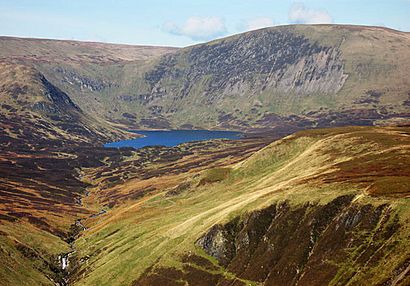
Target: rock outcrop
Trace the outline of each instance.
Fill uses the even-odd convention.
[[[393,264],[386,264],[391,253],[400,242],[400,232],[403,231],[396,212],[387,204],[378,205],[358,203],[353,195],[342,195],[323,205],[310,202],[295,206],[285,202],[276,203],[264,209],[258,210],[233,219],[227,223],[215,225],[196,241],[196,245],[201,248],[210,256],[217,260],[218,265],[202,256],[190,254],[185,257],[182,270],[163,267],[147,270],[133,285],[142,285],[184,285],[182,281],[194,281],[194,285],[212,286],[245,285],[367,285],[369,280],[374,284],[372,271],[383,269],[385,276],[378,274],[377,285],[393,285],[392,281],[396,281],[394,285],[405,285],[405,274],[410,262],[404,258],[400,261]]]
[[[364,205],[352,203],[353,196],[342,196],[325,205],[307,204],[297,207],[293,207],[286,203],[275,204],[265,209],[253,212],[242,219],[237,218],[224,225],[216,225],[197,241],[197,245],[203,248],[206,253],[214,257],[229,271],[243,279],[259,282],[265,285],[327,285],[331,282],[344,285],[357,276],[366,277],[366,271],[367,267],[383,264],[383,258],[394,244],[393,236],[399,231],[400,225],[388,205],[373,206],[368,204]],[[349,263],[351,268],[348,272],[342,266]],[[352,254],[347,257],[347,252]]]
[[[343,85],[347,77],[344,71],[341,53],[337,48],[322,46],[316,43],[311,43],[308,38],[298,35],[287,29],[279,29],[277,30],[264,30],[257,33],[249,33],[217,42],[193,47],[182,52],[164,56],[161,61],[144,76],[151,88],[151,97],[144,99],[153,101],[157,98],[170,97],[180,98],[192,96],[195,91],[197,83],[203,83],[202,103],[213,104],[219,97],[257,94],[268,88],[272,92],[293,93],[302,94],[327,93],[334,94],[338,92]]]
[[[12,60],[35,67],[54,85],[66,93],[85,113],[134,128],[182,128],[186,126],[194,128],[245,129],[274,129],[278,132],[299,130],[315,127],[328,127],[346,125],[369,125],[408,121],[410,116],[408,108],[409,94],[409,33],[376,27],[337,25],[292,25],[261,29],[181,49],[129,46],[77,42],[0,38],[0,59]],[[123,113],[133,116],[123,117]]]

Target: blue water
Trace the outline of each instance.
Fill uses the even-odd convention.
[[[153,146],[157,145],[168,146],[175,146],[185,142],[200,141],[214,139],[239,139],[242,133],[238,132],[228,131],[220,131],[198,130],[182,130],[160,131],[139,131],[137,130],[132,132],[144,135],[146,137],[119,141],[105,144],[104,147],[133,147],[137,149],[147,146]]]

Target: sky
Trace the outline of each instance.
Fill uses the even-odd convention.
[[[325,23],[370,25],[383,26],[403,31],[410,31],[410,0],[308,0],[302,1],[280,0],[160,0],[139,1],[124,0],[0,0],[0,35],[41,38],[65,39],[146,45],[173,46],[182,47],[246,31],[269,26],[289,24],[316,24]]]

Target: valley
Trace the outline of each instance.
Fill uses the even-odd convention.
[[[185,48],[139,46],[55,40],[0,37],[0,279],[0,285],[222,285],[408,285],[410,281],[410,121],[409,98],[410,33],[376,27],[337,25],[292,25],[261,29]],[[208,140],[132,148],[106,143],[134,139],[155,131],[178,133],[182,131],[244,133],[240,138],[203,137]],[[143,130],[140,134],[129,130]]]
[[[241,162],[222,166],[212,166],[202,173],[195,170],[176,176],[131,180],[119,188],[124,191],[149,185],[152,189],[143,197],[87,222],[86,235],[77,242],[82,255],[91,258],[78,274],[79,284],[88,285],[103,284],[107,281],[118,281],[118,285],[132,283],[130,275],[124,275],[124,270],[135,275],[134,285],[182,285],[186,283],[198,285],[249,285],[284,283],[306,285],[318,285],[338,283],[366,284],[372,276],[375,284],[384,282],[394,268],[406,270],[408,266],[408,252],[403,244],[401,250],[399,241],[408,241],[408,210],[406,203],[408,196],[408,140],[406,131],[399,129],[342,128],[338,129],[299,133],[271,144]],[[401,153],[399,161],[377,171],[378,167],[397,156],[397,152]],[[327,251],[334,251],[339,255],[327,258]],[[354,172],[357,165],[363,166],[362,174]],[[378,148],[389,150],[373,157]],[[355,149],[351,142],[362,142],[361,147]],[[367,266],[370,262],[377,269],[377,274]],[[390,176],[390,168],[402,177]],[[361,270],[356,276],[350,268]],[[392,141],[388,139],[392,133],[397,134]],[[376,170],[367,176],[369,170]],[[314,271],[320,271],[320,277]]]

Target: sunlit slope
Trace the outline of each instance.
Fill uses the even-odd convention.
[[[143,67],[128,66],[124,75],[128,83],[132,83],[131,90],[126,84],[120,87],[123,95],[114,100],[118,111],[108,115],[113,118],[144,126],[193,126],[229,128],[291,128],[295,129],[349,125],[369,125],[386,121],[395,121],[399,118],[408,117],[409,67],[410,40],[409,33],[377,27],[338,25],[292,25],[272,27],[248,32],[185,48],[154,60]]]
[[[162,47],[135,45],[130,45],[90,42],[85,42],[69,40],[58,40],[34,38],[0,37],[0,60],[11,59],[22,62],[31,62],[36,63],[40,62],[47,63],[91,63],[100,64],[119,63],[129,61],[142,61],[175,50],[175,48],[167,47]]]
[[[314,127],[331,127],[351,125],[369,125],[408,120],[410,103],[409,92],[410,38],[409,33],[380,27],[339,25],[290,25],[265,28],[179,49],[164,47],[151,47],[34,39],[0,38],[0,60],[10,60],[34,66],[53,84],[65,92],[86,113],[135,128],[214,128],[235,129],[274,128],[288,130],[308,129]]]
[[[20,143],[27,142],[33,145],[51,145],[50,140],[60,145],[62,140],[73,141],[77,143],[84,142],[95,144],[99,142],[105,142],[111,139],[127,137],[126,132],[122,132],[103,120],[98,120],[84,113],[82,109],[72,101],[68,95],[52,84],[36,69],[29,65],[6,61],[0,61],[0,122],[2,126],[0,138],[2,142],[10,142],[20,138]]]
[[[86,114],[72,101],[68,95],[49,82],[40,72],[30,65],[7,61],[0,61],[0,265],[0,285],[55,285],[63,276],[58,258],[61,253],[69,252],[70,227],[78,218],[89,215],[86,209],[81,206],[81,198],[87,185],[78,179],[78,170],[83,167],[99,165],[104,155],[113,157],[121,152],[111,152],[95,145],[105,142],[129,136],[126,132],[117,129],[105,121],[96,119]]]
[[[245,282],[254,285],[263,284],[262,276],[253,275],[255,269],[249,269],[247,274],[230,263],[237,257],[229,251],[236,234],[230,230],[219,232],[212,231],[212,227],[219,224],[238,225],[238,221],[250,222],[245,213],[275,205],[285,205],[281,212],[288,215],[289,222],[282,221],[278,227],[286,231],[290,224],[297,224],[292,231],[301,233],[300,237],[294,237],[294,241],[289,241],[284,237],[271,247],[285,249],[295,243],[309,241],[309,233],[304,233],[298,223],[304,220],[290,214],[300,213],[300,209],[307,208],[313,219],[320,219],[325,213],[328,218],[311,243],[315,244],[321,239],[332,239],[332,232],[324,232],[326,224],[330,227],[343,215],[347,216],[356,209],[376,208],[384,203],[389,216],[374,216],[375,226],[365,228],[370,218],[366,212],[357,218],[351,229],[340,229],[346,233],[335,246],[345,263],[340,263],[340,257],[334,260],[330,253],[321,253],[323,259],[330,262],[323,266],[325,278],[318,278],[317,283],[347,281],[363,284],[370,276],[374,283],[396,278],[408,255],[409,220],[410,149],[408,128],[344,128],[301,132],[285,138],[266,147],[243,162],[226,167],[203,171],[199,174],[191,173],[184,174],[167,186],[145,196],[116,206],[105,214],[85,222],[88,228],[75,244],[82,263],[74,275],[76,285],[182,285],[186,282],[196,285],[241,285]],[[303,267],[318,257],[308,255],[310,247],[301,250]],[[301,286],[306,284],[313,271],[301,267]],[[386,227],[390,229],[390,236],[384,242],[383,237],[374,236],[379,231],[384,232]],[[380,250],[367,248],[370,244],[381,242],[382,255],[374,255]],[[263,232],[260,228],[249,238],[263,241]],[[208,232],[209,242],[204,244],[197,240]],[[363,249],[369,252],[369,257],[358,259],[358,255]],[[168,192],[183,182],[186,186],[173,193]],[[122,186],[131,191],[134,181],[130,181]],[[355,239],[355,244],[350,245],[342,239]],[[352,270],[360,274],[350,281]],[[154,184],[162,177],[149,179]],[[236,254],[240,255],[240,249],[234,246]],[[284,254],[285,266],[290,263]],[[252,223],[239,223],[251,227]],[[329,271],[326,265],[333,265]]]
[[[114,112],[110,94],[114,92],[114,100],[128,93],[119,89],[120,85],[126,85],[133,89],[138,88],[135,84],[131,86],[127,79],[128,76],[135,76],[135,72],[140,70],[140,66],[149,61],[164,54],[174,52],[177,48],[134,45],[129,45],[61,40],[8,37],[0,37],[0,61],[7,61],[32,66],[38,70],[53,84],[61,89],[84,111],[88,114],[109,118],[105,115]],[[127,69],[123,67],[128,64],[132,67]]]
[[[45,230],[48,226],[42,222],[35,226],[29,217],[28,219],[23,217],[18,223],[14,222],[2,221],[0,227],[0,261],[2,266],[0,269],[0,285],[4,286],[15,285],[27,286],[34,285],[54,285],[63,276],[63,272],[59,268],[58,256],[62,254],[70,251],[69,245],[58,236]],[[60,225],[64,224],[68,227],[70,221],[61,217]]]

